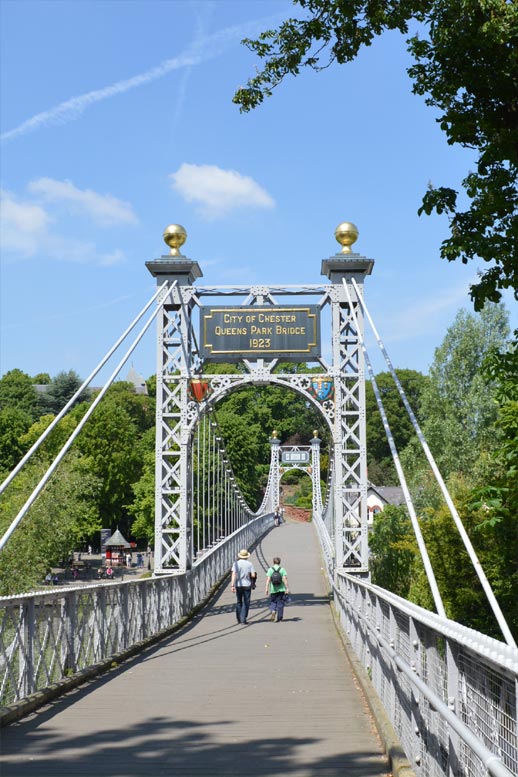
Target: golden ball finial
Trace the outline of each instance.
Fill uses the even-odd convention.
[[[317,438],[318,436],[318,430],[313,430],[313,434],[314,438]]]
[[[170,254],[174,256],[178,256],[181,255],[179,248],[185,243],[187,237],[187,233],[184,227],[178,224],[170,224],[164,229],[163,236],[164,241],[170,248]]]
[[[277,440],[278,432],[277,430],[273,430],[272,434],[272,438]]]
[[[357,227],[352,222],[342,222],[337,227],[335,231],[335,239],[342,245],[342,249],[341,253],[351,253],[351,245],[355,243],[359,234]]]

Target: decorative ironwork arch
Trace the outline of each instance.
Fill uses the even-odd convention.
[[[207,412],[223,399],[235,391],[247,386],[268,385],[276,385],[288,388],[302,396],[305,400],[310,402],[319,413],[327,425],[331,434],[333,433],[333,426],[335,410],[334,404],[331,400],[323,403],[317,401],[308,389],[312,377],[320,377],[313,374],[298,374],[279,376],[269,373],[267,377],[259,379],[252,374],[223,374],[205,375],[203,380],[197,378],[193,380],[208,385],[203,398],[199,401],[191,399],[188,404],[187,415],[190,426],[195,425],[202,414]]]

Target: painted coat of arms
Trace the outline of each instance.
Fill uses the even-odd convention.
[[[311,379],[311,385],[309,389],[309,393],[320,402],[322,402],[333,399],[334,395],[334,381],[330,378],[315,377]]]
[[[208,381],[197,379],[191,379],[189,386],[189,396],[197,402],[201,402],[209,395],[210,391],[210,386]]]

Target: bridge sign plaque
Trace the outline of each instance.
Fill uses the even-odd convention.
[[[201,354],[206,360],[231,362],[246,358],[280,358],[291,361],[306,361],[320,357],[320,340],[319,309],[318,305],[288,306],[259,306],[217,307],[201,306],[200,311],[201,334],[200,338]]]
[[[309,451],[282,451],[282,464],[309,464],[310,459],[310,455]]]

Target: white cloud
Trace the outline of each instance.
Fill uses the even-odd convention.
[[[84,190],[78,189],[71,181],[61,181],[49,178],[41,178],[29,183],[28,189],[31,193],[40,196],[47,202],[64,204],[72,212],[86,215],[91,217],[98,223],[104,226],[121,223],[137,223],[137,218],[130,204],[122,201],[110,195],[102,195],[88,189]]]
[[[54,259],[74,263],[89,263],[101,266],[110,266],[123,261],[125,257],[122,250],[100,251],[94,242],[82,240],[76,237],[68,237],[60,232],[57,214],[49,212],[49,208],[32,200],[20,198],[8,191],[1,191],[0,196],[0,244],[2,257],[7,260],[28,259],[37,256],[44,256]],[[87,200],[90,206],[85,208],[82,214],[92,218],[92,211],[98,220],[107,213],[92,206],[98,196],[101,203],[106,199],[90,191]],[[117,213],[116,208],[111,211],[108,207],[107,212]],[[80,192],[72,186],[75,192]]]
[[[37,251],[41,242],[47,235],[47,231],[51,216],[41,206],[31,202],[21,202],[11,192],[3,190],[0,194],[0,237],[3,249],[25,257],[33,256]]]
[[[176,172],[170,175],[173,182],[173,188],[188,202],[194,202],[200,205],[203,213],[207,218],[214,219],[222,217],[234,210],[242,208],[272,208],[275,204],[273,198],[258,184],[251,177],[242,175],[235,170],[226,170],[210,165],[199,165],[183,163]]]

